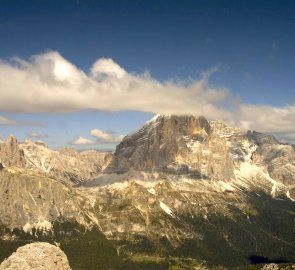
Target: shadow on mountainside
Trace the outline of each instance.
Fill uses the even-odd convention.
[[[252,255],[248,258],[251,264],[265,264],[274,263],[278,264],[283,263],[289,263],[291,262],[287,260],[283,257],[280,257],[276,259],[270,259],[266,257],[254,255]]]

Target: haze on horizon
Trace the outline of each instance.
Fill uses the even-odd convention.
[[[190,114],[203,115],[209,119],[220,119],[245,131],[249,129],[274,134],[283,141],[295,143],[295,97],[294,93],[295,79],[295,37],[293,33],[295,26],[295,1],[187,1],[185,5],[180,1],[62,1],[6,1],[0,1],[0,136],[5,139],[11,132],[20,140],[41,140],[53,148],[68,146],[80,148],[112,149],[124,135],[139,127],[155,114]]]

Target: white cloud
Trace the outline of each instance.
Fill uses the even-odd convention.
[[[233,98],[228,89],[220,88],[210,85],[209,80],[210,75],[216,68],[203,73],[201,79],[183,82],[175,81],[159,81],[151,77],[149,73],[137,74],[128,72],[111,59],[102,58],[97,60],[93,65],[88,74],[83,71],[65,59],[57,52],[52,51],[33,56],[28,60],[16,58],[8,62],[0,61],[0,111],[19,113],[68,112],[87,110],[122,111],[131,110],[161,114],[190,114],[203,115],[210,119],[219,119],[244,129],[252,129],[264,132],[278,133],[295,132],[295,104],[278,107],[274,107],[262,105],[237,103]]]
[[[96,142],[92,140],[85,138],[81,136],[78,136],[78,137],[71,141],[69,144],[78,145],[91,145],[96,144]]]
[[[117,135],[112,132],[105,132],[98,129],[92,129],[90,132],[90,133],[94,138],[95,136],[97,140],[101,142],[108,143],[117,143],[121,141],[123,139],[124,135]]]
[[[90,135],[94,138],[92,139],[88,139],[81,136],[79,136],[75,139],[69,142],[69,144],[81,145],[102,144],[116,144],[120,142],[123,139],[124,135],[119,135],[113,132],[108,132],[102,131],[98,129],[94,129],[90,130]]]
[[[101,79],[102,79],[106,76],[115,77],[119,79],[123,78],[126,74],[126,71],[113,61],[112,59],[107,59],[103,58],[98,60],[94,63],[94,64],[91,69],[91,75],[96,78]]]
[[[160,82],[152,78],[148,73],[140,74],[128,73],[111,59],[100,59],[95,62],[89,74],[85,73],[66,60],[58,52],[49,52],[31,57],[29,61],[18,59],[8,62],[0,62],[0,110],[10,112],[38,113],[43,112],[69,112],[85,110],[98,110],[113,111],[132,110],[165,114],[174,113],[191,113],[202,114],[212,117],[218,115],[225,118],[230,116],[229,112],[221,107],[219,103],[227,99],[229,92],[225,89],[218,89],[210,86],[206,76],[200,80],[185,83],[168,81]]]
[[[243,130],[256,130],[261,132],[272,133],[286,133],[295,132],[295,105],[291,106],[287,105],[283,107],[275,107],[260,105],[249,105],[241,104],[239,107],[239,111],[237,111],[235,116],[233,116],[234,123],[232,124],[239,126]]]

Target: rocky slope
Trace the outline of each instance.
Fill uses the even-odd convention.
[[[115,247],[108,241],[99,228],[99,223],[94,213],[93,208],[92,201],[88,198],[87,194],[83,194],[71,185],[65,183],[31,171],[15,167],[5,167],[0,173],[0,261],[7,257],[19,247],[31,242],[42,241],[58,244],[68,257],[72,269],[95,269],[99,265],[101,269],[132,269],[133,263],[124,258],[119,257]]]
[[[69,270],[70,268],[69,263],[66,256],[63,251],[59,248],[55,246],[45,242],[35,242],[37,243],[28,244],[22,247],[18,248],[16,252],[11,255],[11,256],[1,263],[0,268],[2,270],[6,269],[9,270],[42,270],[40,269],[49,270]]]
[[[90,205],[86,199],[81,193],[70,186],[45,176],[28,173],[25,170],[17,168],[6,168],[0,172],[0,226],[3,227],[13,229],[17,228],[21,229],[25,232],[32,233],[32,229],[36,229],[45,232],[51,230],[56,220],[74,220],[81,224],[87,225],[90,221]]]

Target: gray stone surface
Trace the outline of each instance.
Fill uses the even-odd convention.
[[[22,169],[7,169],[0,171],[0,225],[10,228],[21,228],[27,232],[31,232],[33,227],[45,232],[51,230],[54,221],[58,219],[76,220],[80,223],[85,223],[85,215],[89,207],[84,196],[78,191],[73,188],[58,181],[42,175],[35,175],[29,174]],[[81,211],[82,207],[84,211]]]

